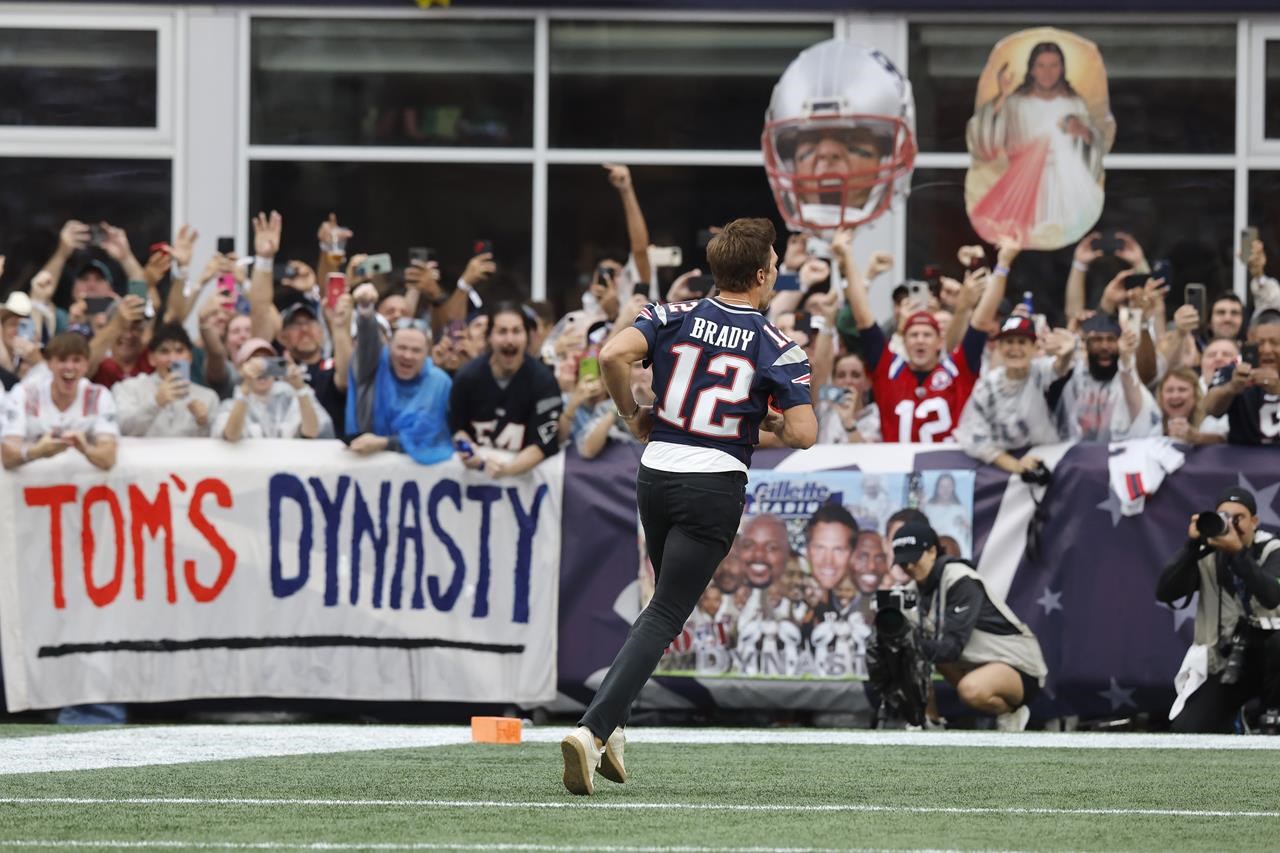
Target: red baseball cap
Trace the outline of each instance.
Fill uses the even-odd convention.
[[[939,324],[932,314],[925,311],[917,311],[908,316],[903,326],[902,330],[904,334],[912,325],[919,324],[924,324],[929,326],[936,332],[941,334],[941,329]]]

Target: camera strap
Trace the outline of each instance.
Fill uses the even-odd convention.
[[[1035,509],[1027,528],[1025,554],[1028,561],[1034,564],[1039,562],[1040,554],[1040,540],[1043,527],[1047,520],[1047,511],[1043,505],[1043,498],[1047,493],[1049,486],[1042,487],[1041,497],[1037,498],[1036,494],[1037,486],[1028,483],[1028,490]]]

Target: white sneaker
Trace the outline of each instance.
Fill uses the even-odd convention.
[[[593,791],[593,776],[601,761],[602,749],[596,746],[594,734],[586,726],[579,726],[561,741],[562,753],[564,760],[563,783],[569,792],[579,795],[591,795]]]
[[[610,780],[617,783],[625,783],[627,778],[624,762],[625,736],[622,727],[617,727],[606,742],[599,769],[601,775]]]
[[[996,727],[998,731],[1021,732],[1026,729],[1030,716],[1029,706],[1023,705],[1009,713],[997,715],[996,720]]]

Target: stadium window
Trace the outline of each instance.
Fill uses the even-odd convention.
[[[832,37],[832,23],[744,23],[597,21],[553,21],[550,33],[549,134],[552,148],[645,148],[687,150],[737,150],[758,148],[764,115],[774,85],[784,68],[806,47]]]
[[[0,221],[6,222],[4,253],[6,258],[3,286],[25,286],[54,251],[63,222],[71,218],[93,223],[105,220],[126,230],[133,253],[145,264],[148,245],[172,239],[171,213],[172,167],[170,160],[0,157]],[[124,281],[118,281],[118,289],[124,290]]]
[[[347,250],[351,253],[390,253],[397,270],[406,264],[408,247],[434,247],[440,259],[444,283],[451,285],[462,272],[476,240],[491,240],[499,273],[481,291],[486,295],[526,298],[529,294],[531,238],[532,176],[530,165],[492,164],[262,161],[250,164],[250,210],[279,209],[285,221],[283,254],[309,262],[316,256],[315,228],[332,210],[355,235]]]
[[[273,145],[454,146],[529,147],[533,141],[533,21],[253,18],[251,34],[251,143]]]
[[[1268,256],[1268,275],[1276,276],[1280,266],[1280,226],[1280,171],[1252,171],[1249,176],[1249,192],[1247,224],[1259,228],[1259,237],[1263,240]]]
[[[1205,283],[1211,295],[1232,289],[1232,256],[1239,238],[1233,237],[1234,176],[1232,170],[1129,170],[1108,170],[1106,177],[1106,204],[1096,229],[1129,231],[1140,242],[1149,261],[1170,259],[1174,272],[1168,304],[1171,309],[1182,303],[1182,287],[1189,282]],[[908,277],[919,277],[925,265],[938,263],[950,274],[960,273],[954,256],[960,245],[982,242],[973,231],[964,206],[964,170],[916,169],[907,211],[907,247],[906,270]],[[1027,290],[1033,292],[1038,310],[1060,320],[1063,292],[1075,244],[1056,251],[1025,253],[1018,261],[1008,288],[1009,299]],[[1124,265],[1113,258],[1097,261],[1089,277],[1088,304],[1095,304],[1108,279]]]
[[[0,27],[0,89],[6,93],[0,109],[0,127],[27,127],[156,128],[158,111],[158,34],[156,30],[44,28],[40,27]]]
[[[679,269],[657,271],[663,290],[676,275],[697,267],[709,274],[704,251],[696,245],[698,231],[739,217],[754,216],[773,218],[779,233],[779,248],[786,237],[762,167],[758,166],[635,166],[630,170],[641,206],[647,213],[651,243],[658,246],[679,246],[684,260]],[[548,268],[548,297],[560,312],[580,307],[580,296],[598,259],[603,255],[628,253],[627,231],[619,198],[599,165],[553,165],[549,171]]]
[[[1158,27],[1147,24],[1060,25],[1064,28],[1096,43],[1106,64],[1111,110],[1118,124],[1113,153],[1198,154],[1226,154],[1235,152],[1236,106],[1236,24],[1219,25],[1162,23]],[[909,27],[909,74],[915,94],[920,148],[926,152],[965,152],[965,127],[973,112],[977,81],[992,48],[1000,39],[1026,27],[1019,25],[920,23]],[[1280,107],[1270,110],[1280,127]],[[1023,70],[1013,69],[1018,80]]]

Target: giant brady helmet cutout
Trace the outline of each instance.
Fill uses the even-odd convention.
[[[780,213],[790,229],[816,231],[829,238],[837,228],[857,226],[875,219],[888,209],[896,197],[907,194],[916,153],[914,100],[909,82],[889,59],[879,51],[838,40],[828,40],[806,49],[788,66],[774,88],[761,138],[766,171]]]

